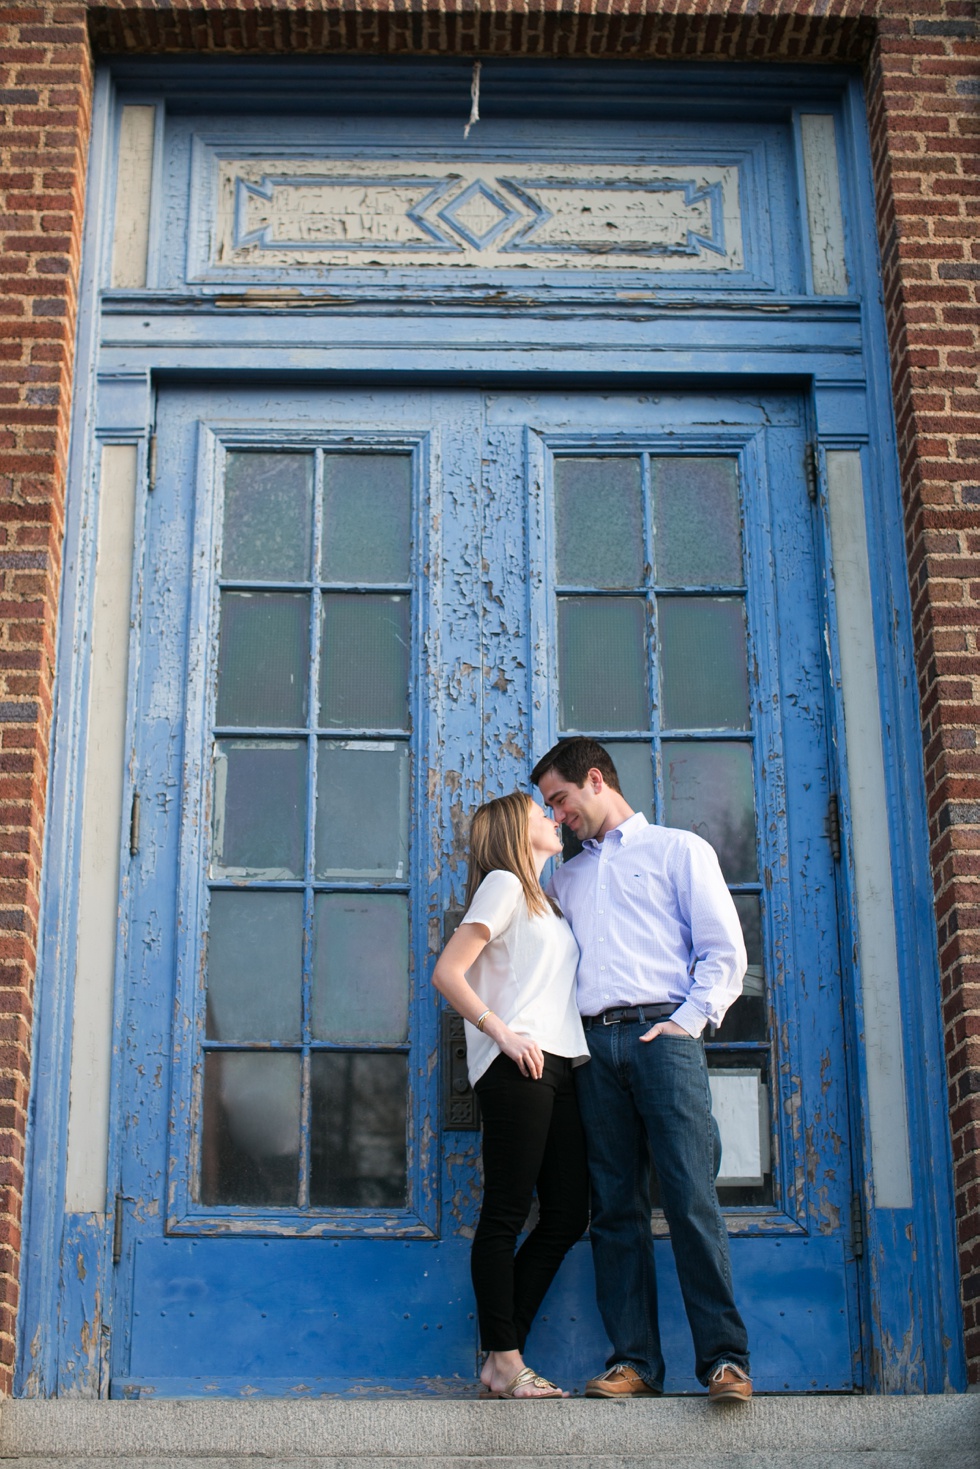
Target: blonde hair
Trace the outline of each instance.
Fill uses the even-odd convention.
[[[515,792],[489,801],[479,807],[472,818],[469,840],[469,864],[465,906],[469,907],[480,885],[490,871],[503,870],[513,873],[521,883],[529,913],[542,915],[555,908],[546,896],[537,876],[530,838],[530,817],[533,798],[524,792]]]

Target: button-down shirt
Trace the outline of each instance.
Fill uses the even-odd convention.
[[[634,814],[599,841],[587,840],[580,854],[557,869],[548,887],[570,923],[581,952],[577,973],[577,1001],[582,1015],[597,1015],[612,1007],[676,1003],[672,1020],[696,1037],[708,1023],[718,1026],[732,1002],[740,995],[746,966],[746,953],[738,916],[712,846],[691,832],[651,825],[641,813]]]

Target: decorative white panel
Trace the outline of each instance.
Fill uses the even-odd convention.
[[[875,1202],[878,1208],[909,1209],[912,1205],[911,1152],[904,1061],[903,1017],[884,756],[887,733],[882,726],[873,617],[872,584],[867,536],[861,454],[855,450],[833,450],[826,454],[828,508],[831,538],[851,816],[858,950],[860,961],[869,1122]]]
[[[117,288],[138,288],[146,285],[151,213],[154,140],[156,124],[156,107],[144,105],[126,105],[121,110],[118,149],[118,175],[112,243],[110,284]]]
[[[665,271],[734,272],[745,268],[737,166],[602,166],[532,163],[463,163],[450,165],[384,160],[283,159],[218,159],[218,202],[211,257],[212,268],[424,266],[644,269]]]
[[[112,1049],[111,1041],[116,939],[119,916],[119,866],[125,757],[126,696],[128,688],[131,588],[139,450],[135,444],[109,444],[102,449],[98,544],[94,594],[88,727],[80,865],[65,1208],[70,1212],[103,1213],[106,1207]]]

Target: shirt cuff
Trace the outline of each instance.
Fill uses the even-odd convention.
[[[706,1018],[691,1001],[687,1000],[681,1004],[675,1012],[669,1018],[695,1038],[700,1037],[707,1022]]]

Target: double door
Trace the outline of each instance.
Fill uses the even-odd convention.
[[[131,740],[142,833],[126,882],[123,935],[128,967],[116,1081],[118,1192],[122,1203],[112,1320],[113,1394],[462,1390],[474,1380],[478,1345],[467,1258],[479,1203],[479,1134],[459,1074],[457,1044],[428,976],[464,892],[467,816],[483,798],[526,786],[533,761],[562,734],[590,733],[607,743],[631,804],[653,820],[697,830],[715,845],[743,924],[750,961],[744,993],[706,1046],[723,1149],[719,1191],[729,1225],[737,1295],[752,1336],[756,1383],[765,1390],[847,1389],[855,1385],[858,1336],[848,1226],[852,1190],[834,861],[825,821],[830,790],[820,526],[804,482],[804,403],[796,396],[205,388],[161,391],[157,412],[157,481],[144,506],[138,556],[139,661]],[[575,1246],[544,1306],[527,1353],[537,1369],[579,1387],[609,1351],[595,1310],[588,1241]],[[655,1214],[669,1391],[695,1390],[692,1351],[661,1216]]]

